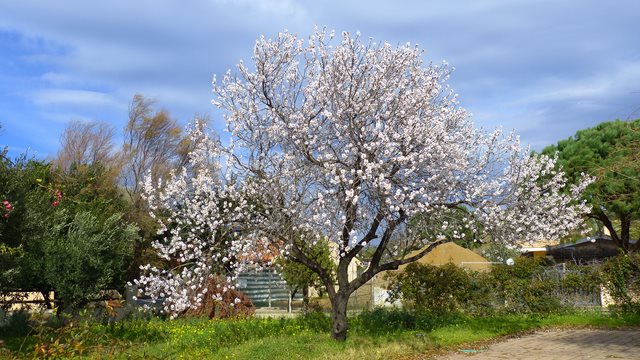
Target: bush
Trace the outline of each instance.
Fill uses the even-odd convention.
[[[432,319],[460,315],[483,316],[499,313],[546,314],[559,313],[583,301],[585,297],[597,292],[601,280],[596,267],[568,267],[567,271],[560,272],[549,266],[548,262],[543,259],[517,258],[513,266],[503,265],[494,265],[489,273],[470,272],[449,263],[441,266],[425,265],[417,263],[410,264],[403,272],[388,276],[391,283],[391,300],[401,299],[406,308],[425,315],[428,322]]]
[[[601,274],[603,284],[609,292],[616,304],[615,308],[624,312],[640,312],[640,253],[620,255],[609,259],[602,265]]]
[[[419,313],[435,316],[442,316],[460,313],[483,315],[490,311],[490,290],[487,286],[486,276],[475,272],[469,272],[450,263],[440,266],[426,265],[412,262],[404,271],[388,276],[391,283],[391,293],[390,300],[402,299],[404,306]]]
[[[32,326],[30,322],[30,315],[25,311],[15,311],[8,315],[7,315],[5,319],[0,319],[0,320],[4,320],[0,323],[0,337],[4,338],[11,336],[25,336],[30,333]]]
[[[490,282],[496,296],[503,305],[503,310],[508,312],[549,314],[562,311],[564,307],[558,295],[560,287],[560,278],[545,271],[549,264],[544,260],[525,258],[518,258],[513,265],[494,265],[490,272]]]
[[[70,306],[75,308],[97,297],[101,290],[123,285],[122,277],[132,254],[133,242],[137,235],[137,228],[121,221],[121,215],[115,214],[102,221],[91,213],[82,211],[75,214],[74,219],[70,223],[60,222],[45,243],[44,277],[50,284],[64,307]]]
[[[28,159],[24,155],[12,162],[0,153],[0,200],[4,204],[0,213],[0,293],[21,290],[48,293],[55,290],[57,299],[62,300],[61,309],[68,306],[77,307],[97,296],[101,290],[124,287],[123,276],[133,257],[133,243],[138,237],[136,227],[123,221],[122,213],[130,206],[121,195],[114,178],[105,167],[99,164],[87,165],[75,165],[66,170],[54,170],[51,163]],[[47,299],[45,306],[49,308],[53,305]]]

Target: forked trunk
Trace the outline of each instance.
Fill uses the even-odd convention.
[[[332,300],[332,335],[333,339],[340,341],[346,340],[347,332],[347,313],[348,295],[338,293]]]

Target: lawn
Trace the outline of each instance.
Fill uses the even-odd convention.
[[[157,319],[141,319],[109,324],[79,321],[57,330],[31,331],[29,335],[5,332],[0,335],[5,341],[4,349],[0,349],[0,357],[32,358],[37,347],[41,356],[60,357],[135,359],[342,359],[408,359],[417,358],[463,347],[471,348],[500,337],[518,334],[546,327],[611,327],[640,326],[640,314],[613,316],[595,312],[545,316],[526,316],[518,315],[471,318],[458,317],[443,319],[420,317],[401,311],[373,311],[351,318],[351,328],[347,342],[339,343],[331,339],[328,331],[330,324],[328,317],[322,314],[290,319],[248,319],[226,320],[188,319],[165,320]]]

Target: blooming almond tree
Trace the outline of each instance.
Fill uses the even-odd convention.
[[[498,130],[488,134],[474,127],[466,111],[459,107],[455,95],[446,84],[450,71],[448,65],[423,64],[421,50],[409,44],[397,47],[344,33],[339,41],[323,30],[317,30],[307,41],[285,31],[273,39],[260,38],[256,43],[251,66],[239,63],[235,74],[228,72],[219,84],[214,80],[215,104],[226,111],[226,119],[233,141],[234,162],[229,164],[239,171],[263,206],[262,221],[254,223],[243,235],[254,237],[258,234],[287,244],[290,257],[314,270],[323,281],[332,304],[333,338],[346,339],[346,311],[349,295],[376,274],[419,259],[441,242],[460,236],[470,230],[486,233],[495,241],[510,242],[558,239],[580,226],[586,206],[576,199],[590,179],[570,188],[565,184],[564,173],[554,171],[555,159],[544,156],[530,157],[528,149],[521,149],[516,136],[502,136]],[[305,253],[320,238],[326,238],[338,245],[337,285],[333,283],[329,272]],[[356,279],[349,279],[347,268],[357,255],[367,266]],[[425,219],[424,226],[406,226],[410,219]],[[376,251],[362,251],[371,246]]]
[[[447,65],[423,64],[421,50],[409,45],[396,47],[344,33],[339,41],[322,29],[305,40],[285,31],[273,39],[258,39],[250,67],[241,62],[235,75],[229,71],[219,84],[214,79],[215,104],[224,110],[231,139],[223,169],[234,174],[242,186],[227,184],[218,163],[210,160],[222,151],[202,133],[196,133],[202,144],[192,153],[190,168],[176,174],[167,184],[146,186],[153,212],[166,211],[165,239],[157,244],[162,256],[174,264],[170,269],[154,270],[139,282],[149,294],[165,297],[168,312],[177,313],[202,301],[202,283],[219,263],[229,263],[266,242],[280,243],[290,259],[306,266],[319,275],[332,303],[333,338],[344,341],[347,333],[346,309],[349,295],[378,273],[419,259],[440,243],[476,233],[494,241],[510,243],[557,239],[580,227],[585,205],[577,200],[590,178],[572,186],[565,185],[564,173],[555,170],[555,157],[531,156],[515,136],[476,129],[446,83],[450,70]],[[333,241],[339,254],[335,272],[315,260],[310,253],[317,241]],[[357,256],[366,268],[354,279],[348,278],[348,267]],[[222,232],[231,232],[233,236],[218,236]]]

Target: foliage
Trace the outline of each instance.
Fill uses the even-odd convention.
[[[107,165],[117,171],[118,165],[118,161],[117,156],[114,156],[113,146],[114,130],[110,124],[98,122],[74,121],[70,121],[67,125],[60,139],[60,148],[54,161],[56,168],[66,170],[75,165],[100,164]]]
[[[504,311],[510,312],[540,314],[560,313],[568,310],[572,307],[581,306],[579,302],[584,302],[583,297],[599,293],[600,277],[600,269],[596,266],[581,266],[566,264],[561,270],[558,266],[552,267],[546,259],[537,259],[521,257],[516,259],[514,265],[494,265],[490,273],[490,284],[499,304],[504,304]]]
[[[279,271],[283,278],[294,291],[303,289],[305,306],[308,305],[308,288],[311,287],[319,289],[321,294],[324,285],[318,274],[306,266],[288,257],[282,256],[276,261],[279,267]],[[310,245],[303,244],[298,245],[302,248],[309,245],[310,249],[305,249],[305,253],[312,259],[324,268],[329,270],[332,274],[335,273],[335,263],[331,256],[329,246],[327,240],[322,240]]]
[[[401,299],[406,307],[421,313],[429,314],[433,316],[440,316],[463,313],[475,314],[482,311],[481,309],[489,307],[488,300],[488,294],[491,290],[483,282],[482,274],[468,271],[450,263],[440,266],[416,263],[411,263],[403,271],[390,275],[389,280],[392,285],[391,300]]]
[[[15,311],[6,316],[4,312],[1,314],[3,315],[0,322],[0,337],[5,338],[10,336],[17,337],[23,337],[29,335],[31,328],[30,317],[32,316],[26,311]]]
[[[42,278],[44,253],[43,246],[40,236],[48,231],[47,220],[56,209],[52,207],[53,195],[41,184],[51,182],[53,177],[50,164],[39,160],[28,159],[23,155],[12,161],[3,154],[0,158],[0,197],[10,205],[4,204],[3,215],[0,219],[0,244],[9,251],[0,252],[0,291],[6,291],[20,288],[45,290],[49,287]]]
[[[481,273],[460,268],[452,264],[437,266],[417,264],[411,264],[402,272],[389,276],[391,287],[392,300],[401,299],[406,307],[414,311],[439,317],[460,314],[479,316],[501,313],[545,314],[562,312],[580,304],[588,294],[598,293],[601,273],[599,268],[587,266],[567,266],[563,271],[550,266],[543,260],[536,260],[528,258],[517,258],[514,265],[495,264],[489,273]]]
[[[544,155],[559,152],[558,163],[566,172],[569,180],[576,183],[584,172],[596,176],[596,181],[586,188],[584,196],[592,207],[590,216],[607,228],[619,247],[625,251],[638,250],[640,243],[630,244],[630,233],[634,223],[640,216],[640,119],[631,121],[620,121],[604,122],[592,128],[581,130],[571,137],[543,150]]]
[[[98,297],[101,290],[116,288],[122,288],[124,281],[122,277],[131,259],[133,243],[137,236],[137,230],[135,226],[122,222],[122,214],[114,214],[102,221],[90,212],[81,211],[76,213],[71,221],[56,221],[56,227],[50,232],[50,236],[45,243],[44,249],[46,256],[43,276],[51,286],[60,302],[62,307],[76,307]],[[67,214],[61,213],[57,216],[63,216]]]
[[[563,307],[561,302],[555,291],[559,288],[559,283],[557,279],[546,275],[545,270],[548,264],[544,264],[545,260],[534,259],[530,258],[518,258],[513,265],[497,265],[492,267],[490,280],[495,290],[497,297],[504,302],[505,311],[517,313],[551,313],[560,311]]]
[[[179,165],[185,160],[188,150],[189,138],[185,138],[182,133],[182,129],[174,118],[164,109],[157,110],[153,108],[154,102],[139,94],[134,94],[129,110],[129,117],[125,130],[123,148],[124,166],[122,175],[124,184],[134,203],[140,200],[140,196],[142,192],[141,184],[145,175],[149,173],[153,180],[166,178],[175,165]]]
[[[570,264],[565,264],[562,273],[562,277],[560,283],[561,288],[567,291],[574,291],[578,290],[588,292],[597,292],[599,293],[602,282],[603,268],[597,264],[594,264],[590,266]]]
[[[71,164],[66,168],[52,169],[51,163],[30,159],[23,156],[13,161],[3,158],[2,165],[4,171],[0,171],[0,189],[6,193],[0,194],[11,203],[11,211],[0,226],[0,243],[19,250],[0,254],[0,291],[25,290],[46,293],[55,290],[65,305],[75,306],[96,295],[98,290],[123,286],[122,275],[131,256],[131,243],[136,237],[135,228],[122,221],[121,212],[128,207],[119,194],[114,176],[101,164]]]
[[[621,311],[640,312],[640,253],[622,255],[608,259],[603,265],[602,273],[603,283],[616,303],[616,305]]]
[[[139,94],[134,94],[129,109],[129,115],[123,136],[123,142],[121,152],[121,163],[120,182],[130,202],[130,207],[126,213],[125,219],[138,225],[140,237],[135,243],[134,256],[127,273],[128,280],[132,280],[140,276],[140,266],[149,263],[160,264],[151,245],[156,239],[158,227],[155,219],[149,216],[149,207],[142,195],[143,189],[142,183],[145,176],[150,176],[154,181],[167,180],[172,170],[186,164],[187,160],[187,154],[192,148],[192,143],[190,138],[184,134],[177,120],[171,116],[167,110],[157,108],[154,101]]]

